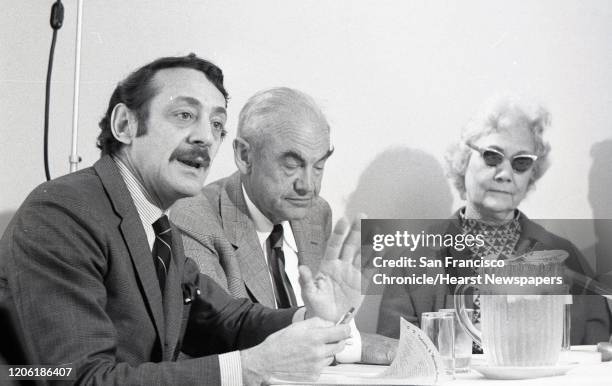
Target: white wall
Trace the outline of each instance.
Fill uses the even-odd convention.
[[[322,195],[329,200],[336,218],[346,212],[366,209],[372,217],[445,217],[460,204],[440,170],[443,150],[483,100],[495,92],[514,91],[532,95],[546,103],[553,115],[553,128],[548,135],[553,147],[553,166],[521,207],[532,218],[612,218],[611,178],[612,140],[612,1],[424,1],[278,1],[183,0],[161,1],[85,0],[83,27],[82,76],[79,121],[79,150],[86,168],[99,157],[94,144],[100,119],[116,82],[133,69],[157,57],[194,52],[217,63],[225,71],[227,88],[231,94],[229,128],[234,130],[239,109],[248,97],[262,88],[283,85],[309,92],[321,103],[330,120],[336,152],[327,165]],[[0,229],[30,190],[44,179],[42,160],[42,136],[45,74],[51,34],[48,22],[52,0],[4,1],[0,21],[0,100],[2,149],[0,167]],[[52,176],[67,174],[71,126],[76,0],[67,0],[65,25],[59,32],[52,89],[50,149]],[[229,140],[215,161],[210,181],[234,171]],[[580,247],[588,248],[597,240],[591,235]],[[597,261],[612,270],[612,262]]]

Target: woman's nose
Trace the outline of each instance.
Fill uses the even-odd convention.
[[[496,166],[496,172],[494,177],[496,181],[501,182],[511,182],[513,178],[513,174],[514,172],[512,168],[510,160],[504,159],[501,164]]]

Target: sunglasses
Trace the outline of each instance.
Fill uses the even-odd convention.
[[[480,148],[470,143],[466,143],[468,147],[480,153],[486,165],[493,167],[500,165],[506,157],[506,155],[497,150],[489,148]],[[536,155],[528,154],[519,154],[512,157],[510,160],[512,168],[515,172],[520,173],[525,172],[531,168],[538,157]]]

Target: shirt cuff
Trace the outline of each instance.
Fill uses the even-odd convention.
[[[243,382],[242,381],[242,373],[240,351],[234,351],[227,353],[221,354],[218,356],[219,360],[220,370],[220,376],[221,386],[241,386]]]
[[[362,345],[361,336],[356,326],[354,319],[350,321],[351,334],[351,338],[347,339],[345,347],[342,351],[335,356],[337,362],[342,363],[350,363],[359,362],[361,359],[361,355]]]

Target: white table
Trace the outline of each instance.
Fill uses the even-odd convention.
[[[567,362],[577,362],[578,364],[564,375],[558,376],[519,380],[492,380],[484,378],[482,375],[473,370],[466,374],[458,374],[455,380],[441,383],[448,386],[479,385],[487,386],[490,385],[526,385],[583,386],[601,385],[612,386],[612,362],[601,362],[601,354],[596,351],[596,346],[573,346],[571,352],[562,354],[561,360]]]
[[[465,386],[470,385],[482,386],[499,385],[511,386],[516,385],[593,386],[612,386],[612,362],[600,362],[601,357],[594,346],[573,346],[571,352],[563,353],[561,360],[579,363],[564,375],[559,376],[520,380],[490,380],[473,370],[468,373],[457,374],[455,380],[448,380],[438,383],[447,386]],[[368,382],[367,378],[363,379],[359,382],[349,381],[347,377],[363,376],[368,377],[386,370],[386,366],[350,364],[324,368],[321,378],[317,382],[301,383],[305,384],[326,384],[330,385],[337,384],[374,384],[379,382]],[[478,356],[474,356],[476,361],[480,358]],[[404,384],[412,384],[408,382]]]

